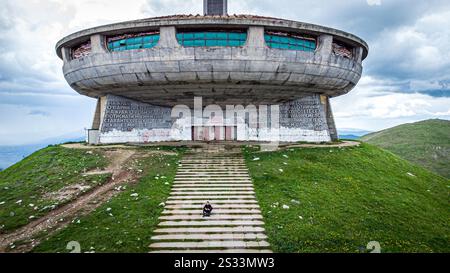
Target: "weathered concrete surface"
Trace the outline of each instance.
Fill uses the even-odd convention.
[[[217,104],[223,106],[229,104],[271,104],[285,102],[312,94],[323,94],[330,97],[342,95],[350,91],[360,79],[362,71],[362,60],[359,55],[352,59],[334,55],[331,50],[334,39],[345,40],[339,31],[329,31],[317,26],[318,47],[315,52],[273,49],[267,46],[264,39],[264,31],[274,23],[266,20],[256,20],[251,24],[246,24],[246,20],[236,19],[242,23],[241,27],[248,30],[248,39],[243,47],[181,47],[175,37],[177,31],[176,27],[183,26],[183,20],[178,21],[171,26],[159,25],[160,37],[159,43],[155,48],[114,52],[106,52],[102,38],[108,33],[102,32],[92,33],[91,41],[93,48],[92,54],[86,57],[73,60],[65,58],[64,71],[65,78],[72,87],[81,94],[97,98],[110,94],[114,94],[157,105],[170,107],[179,104],[192,106],[194,96],[203,96],[206,104]],[[291,26],[293,31],[308,31],[308,25],[298,27],[282,22],[280,26]],[[365,44],[355,39],[347,42],[363,49],[366,53]],[[200,28],[204,22],[209,22],[210,17],[195,20]],[[72,41],[62,42],[65,49]],[[215,22],[220,26],[223,20],[218,18]],[[122,27],[116,26],[115,34],[119,32]],[[229,19],[225,25],[230,24]]]
[[[235,174],[233,170],[225,172],[214,165],[221,161],[225,166],[231,162],[239,163],[246,166],[239,149],[237,151],[223,152],[216,155],[206,155],[201,151],[197,154],[186,156],[180,163],[184,166],[178,170],[176,177],[178,181],[199,185],[198,187],[186,188],[174,186],[170,196],[165,205],[165,209],[160,217],[160,222],[152,237],[151,252],[246,252],[250,253],[271,252],[267,237],[264,233],[263,218],[255,197],[251,180],[247,168],[245,174]],[[217,176],[217,169],[222,173],[219,177],[223,179],[244,178],[250,181],[248,186],[245,190],[246,197],[243,202],[239,196],[234,195],[238,193],[233,183],[221,183],[222,187],[204,189],[201,185],[210,182],[210,176]],[[208,199],[214,208],[211,217],[203,217],[202,212],[203,205]],[[212,163],[207,170],[201,164],[208,164]],[[180,200],[175,203],[173,199],[174,195]],[[202,172],[203,176],[197,176],[197,172]],[[188,177],[195,178],[192,182]],[[188,169],[190,175],[185,175]]]
[[[102,120],[94,122],[101,125],[98,142],[103,144],[120,143],[138,143],[180,141],[187,141],[192,140],[193,110],[190,118],[172,118],[171,108],[156,106],[116,96],[109,95],[98,105],[103,105],[97,111],[103,113],[95,116],[102,116]],[[327,100],[322,100],[319,95],[313,95],[280,105],[279,109],[279,130],[271,129],[273,124],[268,124],[267,128],[255,128],[250,125],[250,120],[245,120],[241,126],[238,119],[232,120],[232,124],[236,126],[238,141],[267,141],[278,140],[282,142],[295,142],[299,141],[318,142],[327,142],[331,140],[332,132],[329,128],[334,128],[334,123],[330,124],[332,120],[327,115]],[[234,162],[228,162],[231,166]]]
[[[363,40],[349,33],[325,27],[275,18],[241,15],[228,16],[171,16],[126,22],[80,31],[61,40],[57,45],[57,53],[64,60],[63,73],[70,86],[81,94],[99,99],[89,141],[95,143],[147,142],[192,140],[199,133],[190,126],[196,121],[171,117],[171,107],[178,105],[194,106],[194,97],[203,97],[203,105],[218,105],[224,109],[228,105],[280,105],[280,127],[277,131],[251,126],[247,120],[244,127],[228,128],[233,140],[245,141],[316,142],[327,142],[338,138],[329,98],[345,94],[355,87],[362,75],[362,62],[368,54],[368,46]],[[212,26],[218,29],[232,28],[247,32],[247,41],[243,47],[183,47],[177,42],[176,33],[181,29],[204,29]],[[106,37],[128,33],[155,31],[160,33],[159,43],[154,48],[110,52],[106,47]],[[266,31],[281,31],[316,37],[317,47],[314,52],[274,49],[267,46],[264,36]],[[71,49],[89,41],[92,48],[88,56],[72,60]],[[345,43],[353,53],[345,57],[333,54],[333,43]],[[215,140],[226,140],[226,127],[221,127],[218,132]],[[211,125],[207,130],[214,129]]]
[[[143,19],[112,24],[96,27],[80,31],[70,35],[57,42],[56,49],[58,56],[62,57],[61,52],[62,47],[71,47],[88,40],[93,34],[112,35],[131,30],[140,31],[156,30],[163,26],[172,26],[176,25],[182,27],[200,26],[223,25],[230,27],[235,26],[264,26],[276,30],[284,30],[289,29],[303,32],[308,34],[315,35],[327,34],[338,37],[341,41],[356,47],[362,46],[363,50],[363,60],[367,57],[369,48],[366,42],[354,35],[340,30],[313,24],[282,19],[249,15],[215,16],[179,15],[169,16]]]

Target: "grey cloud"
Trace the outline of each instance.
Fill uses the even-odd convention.
[[[49,112],[40,110],[31,110],[28,114],[28,115],[33,116],[39,116],[48,117],[52,115]]]

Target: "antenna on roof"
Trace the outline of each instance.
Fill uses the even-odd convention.
[[[227,0],[204,0],[204,15],[228,15]]]

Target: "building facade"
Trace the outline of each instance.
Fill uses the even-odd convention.
[[[205,16],[170,16],[133,21],[97,27],[72,34],[58,42],[56,48],[58,56],[64,60],[63,73],[70,86],[79,93],[98,100],[92,128],[89,132],[89,142],[96,143],[152,142],[191,140],[268,141],[295,142],[299,141],[316,142],[326,142],[338,139],[329,98],[346,94],[356,86],[362,74],[362,62],[368,54],[368,46],[363,40],[349,33],[321,26],[274,18],[244,15],[209,15],[207,10]]]

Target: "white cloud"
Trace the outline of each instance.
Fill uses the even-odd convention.
[[[380,0],[367,0],[367,4],[370,6],[378,6],[382,4],[382,1]]]
[[[370,48],[369,58],[364,62],[365,74],[357,88],[349,94],[332,100],[338,127],[357,128],[376,130],[406,122],[435,117],[450,119],[449,97],[437,98],[415,93],[415,91],[442,90],[449,92],[450,75],[450,3],[440,0],[416,0],[413,6],[410,0],[383,1],[379,0],[333,0],[231,0],[229,10],[231,14],[250,13],[310,22],[338,28],[361,35],[369,42]],[[61,71],[62,62],[55,54],[54,46],[59,39],[73,32],[90,27],[121,21],[172,14],[202,14],[202,0],[135,0],[131,1],[115,0],[0,0],[0,128],[0,144],[27,142],[32,135],[35,140],[74,131],[90,126],[95,101],[78,94],[67,85]],[[49,115],[28,115],[40,111]]]
[[[413,122],[419,120],[434,118],[450,119],[450,97],[439,98],[417,93],[409,93],[392,92],[392,88],[389,82],[377,81],[369,77],[364,77],[361,81],[360,85],[347,95],[335,98],[331,101],[338,128],[354,128],[375,131],[407,122]],[[391,91],[383,92],[383,88]]]

